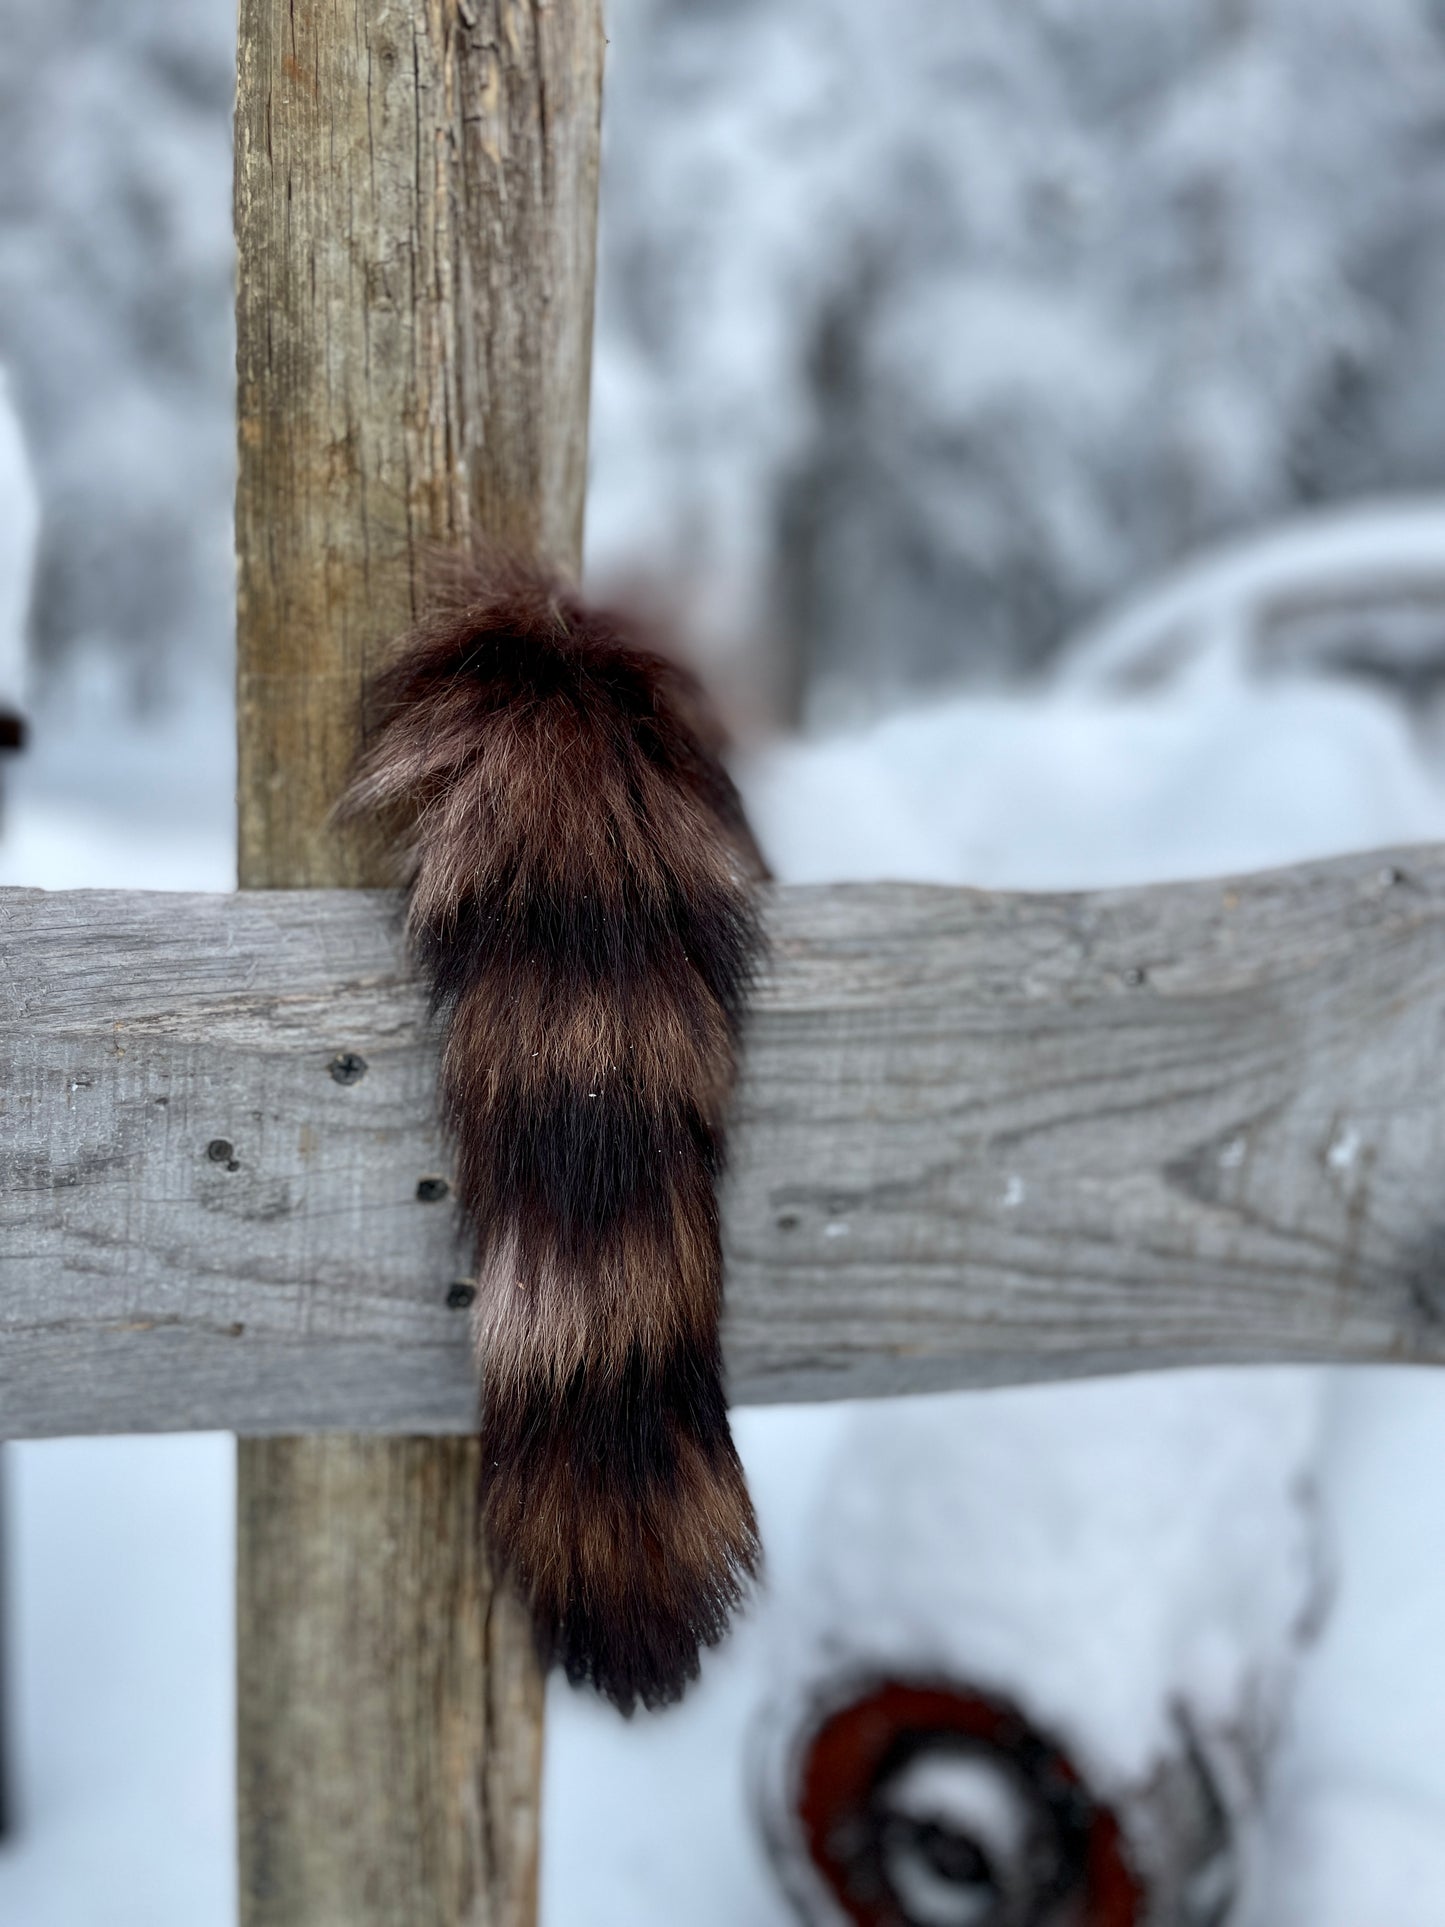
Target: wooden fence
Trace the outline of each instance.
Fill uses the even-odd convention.
[[[602,32],[594,0],[242,0],[237,131],[241,895],[225,898],[0,892],[0,1435],[226,1426],[240,1432],[240,1886],[245,1927],[520,1927],[535,1919],[541,1694],[521,1620],[474,1535],[475,1450],[473,1417],[462,1275],[432,1112],[432,1055],[373,848],[327,821],[357,736],[360,684],[378,646],[414,612],[427,548],[491,530],[576,566],[582,517]],[[740,1399],[826,1398],[1222,1360],[1445,1359],[1440,1176],[1445,1169],[1445,850],[1385,853],[1246,880],[1080,896],[1018,897],[897,886],[777,891],[770,906],[774,961],[752,1026],[728,1203],[730,1375]]]
[[[1445,851],[1414,849],[1244,879],[1075,896],[1012,896],[897,885],[780,889],[770,906],[774,959],[752,1021],[727,1203],[730,1383],[740,1401],[833,1398],[1191,1363],[1318,1358],[1445,1360],[1445,1078]],[[0,899],[0,1086],[6,1093],[5,1289],[0,1401],[11,1434],[222,1426],[242,1432],[467,1432],[476,1417],[464,1274],[434,1115],[434,1065],[421,996],[399,952],[396,906],[385,893],[297,891],[206,897],[10,892]]]

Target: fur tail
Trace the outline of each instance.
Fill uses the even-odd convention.
[[[754,1517],[727,1421],[720,1361],[721,1257],[716,1192],[741,1014],[761,944],[752,883],[764,873],[734,789],[718,759],[722,741],[691,678],[546,578],[514,568],[463,582],[452,605],[418,628],[372,688],[377,724],[346,804],[388,820],[408,853],[409,931],[444,1019],[441,1102],[456,1148],[458,1194],[477,1243],[476,1349],[483,1382],[483,1510],[492,1545],[529,1602],[542,1655],[627,1710],[674,1701],[697,1672],[700,1648],[720,1640],[760,1557]]]

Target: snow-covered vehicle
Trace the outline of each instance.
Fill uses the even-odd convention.
[[[1428,713],[1445,689],[1445,500],[1427,497],[1368,502],[1299,518],[1213,552],[1128,599],[1078,635],[1060,659],[1058,687],[1081,694],[1142,692],[1188,674],[1210,659],[1233,657],[1238,667],[1265,678],[1311,671],[1350,677],[1393,691],[1414,708]]]

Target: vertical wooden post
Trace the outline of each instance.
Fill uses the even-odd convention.
[[[236,195],[238,250],[238,671],[240,878],[243,887],[363,885],[381,880],[373,848],[327,821],[357,742],[360,686],[376,650],[417,611],[428,549],[488,534],[578,567],[583,507],[603,34],[598,0],[241,0]],[[476,1448],[469,1440],[243,1440],[239,1465],[238,1686],[242,1927],[524,1927],[535,1919],[542,1695],[519,1608],[494,1585],[475,1531]]]

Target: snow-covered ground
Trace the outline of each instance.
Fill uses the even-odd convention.
[[[1029,703],[961,697],[848,739],[755,751],[741,770],[750,800],[785,876],[896,874],[1063,886],[1256,865],[1445,833],[1445,790],[1420,760],[1405,715],[1379,694],[1339,682],[1245,679],[1233,647],[1203,653],[1188,676],[1139,698],[1081,689]],[[33,1927],[226,1927],[231,1918],[231,1452],[223,1439],[33,1444],[7,1450],[21,1828],[0,1854],[0,1918]],[[1429,1471],[1445,1454],[1445,1388],[1430,1374],[1359,1372],[1334,1379],[1320,1487],[1338,1581],[1333,1616],[1300,1679],[1274,1801],[1274,1865],[1260,1899],[1259,1927],[1440,1927],[1445,1921],[1445,1677],[1437,1632],[1445,1617],[1445,1488]],[[768,1541],[771,1583],[733,1642],[709,1661],[700,1690],[679,1710],[625,1725],[590,1701],[554,1688],[548,1746],[544,1911],[547,1927],[782,1927],[793,1918],[768,1865],[754,1811],[759,1712],[783,1700],[798,1628],[817,1616],[819,1565],[843,1555],[818,1537],[859,1484],[859,1441],[890,1414],[842,1407],[742,1412],[737,1425]],[[227,887],[231,872],[229,709],[223,689],[142,727],[97,669],[38,712],[35,754],[15,772],[0,882]],[[895,1408],[898,1437],[947,1425],[950,1405],[986,1427],[987,1401],[913,1401]],[[907,1477],[908,1446],[898,1445],[889,1476]]]
[[[1445,1452],[1445,1386],[1438,1373],[1399,1369],[1336,1374],[1320,1486],[1334,1547],[1336,1597],[1315,1655],[1300,1676],[1293,1719],[1277,1774],[1275,1854],[1260,1927],[1442,1927],[1445,1918],[1445,1677],[1440,1631],[1445,1622],[1445,1482],[1435,1474]]]
[[[9,1927],[232,1927],[236,1917],[233,1859],[234,1442],[226,1435],[68,1440],[7,1446],[0,1457],[4,1483],[14,1758],[15,1833],[0,1848],[0,1919]]]

